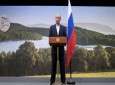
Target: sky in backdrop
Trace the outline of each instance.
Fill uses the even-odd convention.
[[[8,17],[11,22],[21,23],[22,24],[28,26],[36,24],[43,24],[50,25],[55,23],[55,15],[61,15],[62,17],[62,23],[67,23],[67,15],[68,11],[67,10],[67,6],[0,6],[0,16],[4,16]],[[73,17],[74,19],[74,23],[97,23],[107,25],[113,28],[114,30],[115,28],[115,7],[100,7],[90,6],[92,7],[84,6],[72,6]]]

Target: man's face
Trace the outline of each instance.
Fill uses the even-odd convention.
[[[61,20],[61,16],[57,16],[55,17],[56,23],[57,24],[59,25]]]

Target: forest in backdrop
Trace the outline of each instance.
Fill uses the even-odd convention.
[[[25,43],[21,45],[17,51],[15,52],[7,52],[9,53],[1,52],[0,55],[0,76],[19,76],[36,75],[41,75],[50,74],[51,62],[51,52],[50,48],[39,49],[39,50],[35,48],[34,44],[31,42],[25,41]],[[96,72],[115,71],[115,48],[109,47],[104,48],[100,45],[98,45],[93,49],[95,50],[87,50],[83,48],[76,48],[76,49],[73,56],[72,65],[72,72]],[[66,72],[68,72],[68,68],[67,67]]]

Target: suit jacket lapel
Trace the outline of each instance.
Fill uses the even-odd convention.
[[[56,36],[57,34],[56,23],[55,25],[55,30]]]
[[[60,36],[61,30],[61,26],[60,24],[59,34]]]

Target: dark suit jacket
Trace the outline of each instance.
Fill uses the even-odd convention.
[[[66,36],[66,27],[62,25],[60,25],[59,35],[57,35],[56,23],[54,26],[53,24],[50,28],[49,33],[49,37],[64,36]]]

